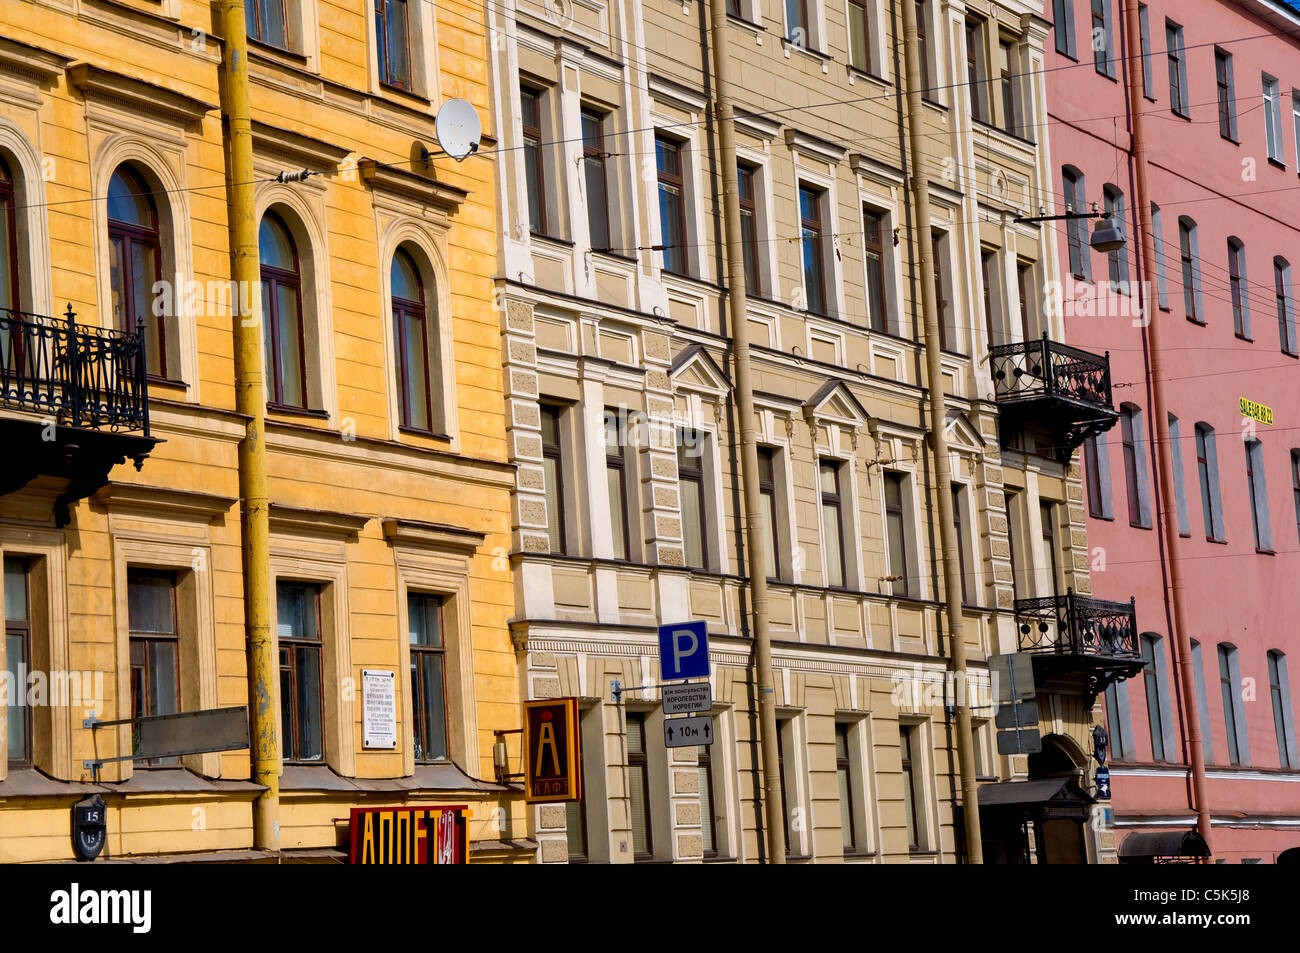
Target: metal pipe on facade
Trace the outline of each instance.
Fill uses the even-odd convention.
[[[1169,582],[1164,595],[1173,623],[1172,638],[1177,647],[1184,719],[1188,732],[1188,750],[1192,776],[1192,808],[1197,812],[1199,833],[1208,847],[1211,843],[1211,816],[1206,795],[1204,754],[1197,702],[1196,679],[1184,610],[1182,575],[1177,558],[1178,533],[1175,519],[1168,510],[1175,498],[1173,463],[1163,376],[1163,357],[1158,316],[1153,316],[1150,295],[1144,292],[1144,327],[1146,372],[1158,437],[1153,446],[1160,486],[1158,517],[1164,534]],[[1138,206],[1143,272],[1146,277],[1157,273],[1154,235],[1148,181],[1143,106],[1143,57],[1130,55],[1124,58],[1131,116],[1131,150],[1137,189],[1134,203]],[[1125,24],[1128,50],[1141,50],[1139,5],[1133,0],[1121,0]]]
[[[784,865],[786,856],[783,817],[783,794],[780,783],[779,738],[777,729],[768,606],[766,560],[761,490],[759,485],[757,449],[740,210],[734,120],[728,77],[728,27],[724,0],[710,0],[715,88],[715,108],[723,178],[725,239],[727,254],[727,291],[731,324],[736,403],[742,441],[741,470],[745,510],[747,561],[760,725],[760,745],[763,764],[766,862]]]
[[[904,56],[907,78],[907,120],[910,142],[910,181],[914,226],[911,233],[920,267],[921,300],[924,323],[924,347],[928,382],[929,440],[935,463],[946,606],[950,670],[954,673],[958,755],[967,856],[969,863],[983,863],[965,644],[958,542],[953,509],[951,462],[947,437],[946,402],[942,384],[941,350],[930,216],[930,193],[927,175],[928,149],[923,129],[922,80],[915,4],[904,0],[902,7],[904,35]]]
[[[252,780],[264,788],[254,802],[254,844],[258,849],[279,851],[279,752],[276,733],[276,664],[270,626],[269,506],[265,430],[265,390],[261,340],[255,316],[243,310],[256,296],[242,291],[259,288],[260,274],[255,206],[251,102],[244,0],[221,0],[220,10],[224,55],[221,95],[227,138],[227,197],[231,239],[232,275],[238,291],[231,296],[234,345],[236,410],[246,418],[246,432],[238,447],[238,472],[241,507],[243,591],[247,644]]]

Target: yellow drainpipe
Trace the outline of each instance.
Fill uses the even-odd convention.
[[[221,28],[225,44],[221,95],[228,142],[228,214],[231,233],[233,290],[232,321],[234,338],[236,410],[247,419],[245,436],[239,445],[238,457],[242,523],[242,555],[248,658],[252,780],[266,788],[254,802],[254,847],[266,850],[279,851],[279,752],[276,734],[276,667],[270,625],[269,508],[265,435],[265,386],[258,318],[246,308],[260,301],[260,272],[255,208],[251,102],[244,0],[221,0]]]

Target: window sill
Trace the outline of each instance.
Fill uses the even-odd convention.
[[[767,33],[767,28],[742,16],[727,13],[727,18],[729,22],[736,26],[746,29],[755,33]]]
[[[403,426],[399,426],[399,432],[407,435],[443,441],[450,441],[451,437],[447,434],[428,430]]]
[[[1094,67],[1096,74],[1111,81],[1113,83],[1118,84],[1119,81],[1117,76],[1113,76],[1099,68]]]
[[[1284,162],[1280,160],[1274,158],[1270,156],[1267,161],[1271,165],[1280,169],[1285,170],[1286,166]]]
[[[795,42],[788,37],[782,36],[782,47],[788,51],[793,50],[806,55],[813,59],[823,63],[828,63],[832,61],[832,57],[827,53],[821,51],[808,46],[802,45]]]
[[[1279,352],[1284,356],[1294,358],[1300,357],[1300,353],[1283,349]]]
[[[1220,134],[1222,139],[1231,143],[1236,146],[1240,146],[1240,141],[1233,136],[1229,135],[1226,135],[1221,132]]]
[[[1191,119],[1190,114],[1184,113],[1176,109],[1170,108],[1171,115],[1184,120],[1190,123]]]
[[[1033,140],[1023,137],[992,122],[972,117],[973,124],[1026,145],[1035,146],[1037,143]]]
[[[1207,542],[1226,546],[1227,542],[1226,538],[1222,538],[1208,537],[1207,535],[1206,540]]]
[[[1255,552],[1260,555],[1275,556],[1276,554],[1274,550],[1270,549],[1263,549],[1256,546]]]
[[[281,416],[301,417],[328,420],[328,412],[324,411],[267,402],[266,407],[267,412]]]
[[[715,855],[709,856],[707,855],[702,857],[702,863],[709,864],[719,864],[726,863],[733,864],[737,862],[737,858],[730,856]]]
[[[428,109],[431,105],[431,100],[419,92],[380,80],[381,91],[386,95],[390,95],[399,100],[409,100],[408,105],[421,109]]]
[[[158,386],[180,390],[185,390],[188,386],[183,380],[164,377],[150,374],[146,377],[147,383],[150,387]]]
[[[268,54],[270,58],[277,59],[282,58],[299,67],[306,67],[308,60],[307,56],[285,48],[279,47],[267,42],[256,39],[250,36],[247,41],[251,49],[257,53]]]
[[[940,852],[936,850],[916,848],[909,847],[909,856],[915,857],[939,856]]]
[[[638,264],[638,259],[634,256],[627,255],[607,248],[591,248],[592,253],[634,265]]]
[[[570,248],[574,247],[574,242],[568,239],[543,233],[530,231],[530,237],[534,239],[556,244]]]
[[[1131,528],[1137,528],[1145,530],[1151,530],[1153,527],[1149,524],[1144,524],[1130,520],[1129,524]]]
[[[1253,343],[1253,338],[1239,332],[1234,332],[1234,337],[1240,340],[1245,341],[1249,343]]]
[[[844,860],[858,860],[874,858],[878,856],[877,852],[867,850],[846,848],[843,852]]]
[[[1197,318],[1191,315],[1187,315],[1186,320],[1198,326],[1203,327],[1207,326],[1205,321]]]
[[[1111,515],[1096,514],[1090,512],[1088,518],[1110,522],[1114,522],[1115,518]]]
[[[850,63],[847,67],[849,74],[875,83],[888,88],[892,85],[889,80],[872,72],[853,65]]]

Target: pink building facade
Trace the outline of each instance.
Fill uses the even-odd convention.
[[[1094,597],[1135,603],[1145,669],[1103,693],[1110,739],[1113,818],[1120,859],[1132,859],[1143,834],[1195,830],[1200,809],[1209,813],[1212,860],[1233,863],[1290,861],[1300,852],[1300,765],[1295,726],[1300,659],[1300,371],[1295,295],[1300,282],[1300,12],[1274,0],[1046,0],[1043,16],[1050,21],[1047,137],[1056,176],[1053,214],[1098,208],[1121,215],[1127,244],[1110,255],[1089,248],[1090,219],[1049,221],[1058,236],[1062,304],[1068,344],[1099,354],[1108,351],[1118,425],[1085,443],[1084,478]],[[1194,778],[1190,740],[1194,720],[1202,737],[1204,779]],[[1162,494],[1159,454],[1166,454],[1172,500]],[[1144,257],[1142,205],[1149,206],[1151,242]],[[1146,195],[1141,190],[1141,144],[1145,143]],[[1143,115],[1134,123],[1130,103],[1137,100]],[[1143,328],[1145,305],[1155,328]],[[1177,530],[1162,534],[1162,517]],[[1127,83],[1142,84],[1131,98]]]

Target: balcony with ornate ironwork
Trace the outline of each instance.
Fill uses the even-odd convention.
[[[0,437],[7,461],[0,477],[0,494],[14,493],[41,475],[65,479],[68,483],[53,505],[57,526],[69,522],[71,504],[105,485],[112,467],[130,460],[138,469],[158,441],[149,434],[146,353],[141,332],[124,332],[79,325],[69,304],[66,314],[57,318],[0,308]]]
[[[994,346],[990,351],[990,370],[998,403],[1002,444],[1006,447],[1016,435],[1034,424],[1048,431],[1050,444],[1059,460],[1068,461],[1074,451],[1087,437],[1109,430],[1119,418],[1112,402],[1109,354],[1099,355],[1050,340],[1046,335],[1039,339]]]
[[[1086,692],[1092,700],[1112,682],[1136,675],[1143,667],[1136,624],[1135,605],[1132,599],[1127,603],[1101,600],[1079,595],[1070,588],[1065,595],[1015,600],[1019,650],[1033,656],[1036,685],[1040,691]]]

